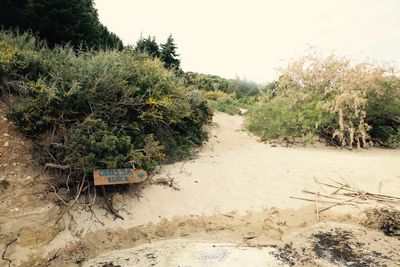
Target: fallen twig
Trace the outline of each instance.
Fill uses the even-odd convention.
[[[344,201],[346,201],[346,199],[336,197],[332,196],[325,195],[318,193],[320,192],[316,193],[311,191],[305,190],[301,191],[304,193],[316,195],[317,193],[321,197],[332,199]],[[363,204],[363,202],[358,201],[354,201],[354,203]],[[341,194],[341,195],[346,196],[348,195]]]
[[[116,217],[114,218],[119,218],[123,220],[125,219],[120,215],[119,215],[117,210],[114,209],[112,205],[112,201],[107,194],[104,186],[101,186],[103,195],[107,206],[111,214],[112,214]]]
[[[317,221],[321,220],[320,219],[319,212],[319,203],[318,205],[319,191],[316,195],[316,200],[315,198],[316,205],[316,209]]]
[[[14,239],[5,245],[4,252],[3,250],[2,256],[2,260],[7,261],[8,261],[8,266],[12,266],[11,265],[12,260],[8,258],[6,258],[6,253],[9,246],[18,240],[18,238],[16,238]]]
[[[335,203],[335,204],[320,210],[319,212],[322,212],[334,207],[335,207],[339,205],[355,205],[353,204],[347,204],[347,202],[351,202],[354,199],[358,197],[356,197],[342,202]]]
[[[58,254],[60,250],[60,247],[51,258],[49,258],[48,262],[47,260],[48,263],[54,260],[58,257]]]
[[[63,170],[67,170],[71,168],[70,167],[69,165],[62,165],[50,163],[46,163],[44,167],[44,169],[50,168],[54,168]]]
[[[311,202],[315,202],[315,199],[310,199],[298,197],[290,196],[290,198],[295,199],[307,201]],[[330,201],[321,200],[320,203],[331,203],[329,204],[335,203],[335,204],[338,202]]]
[[[57,194],[56,189],[55,187],[51,185],[51,187],[53,190],[55,195],[64,205],[68,206],[68,204]]]
[[[79,198],[80,195],[82,191],[83,186],[86,180],[86,173],[83,177],[77,193],[75,199],[71,202],[73,203],[69,204],[67,208],[65,208],[59,217],[56,221],[56,225],[64,215],[76,202]]]

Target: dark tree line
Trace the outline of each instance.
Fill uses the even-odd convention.
[[[92,0],[2,0],[0,3],[0,9],[3,13],[0,17],[0,25],[5,29],[17,29],[22,32],[29,30],[46,41],[50,47],[60,44],[70,43],[73,47],[86,46],[92,48],[111,48],[122,49],[123,45],[121,39],[100,23],[97,11],[94,7]]]
[[[146,38],[141,37],[137,42],[134,50],[140,53],[145,53],[154,58],[158,58],[163,61],[166,68],[176,70],[180,70],[180,61],[179,56],[176,51],[177,47],[171,34],[167,39],[166,43],[158,45],[155,38],[150,36]]]

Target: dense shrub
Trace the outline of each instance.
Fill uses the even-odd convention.
[[[158,162],[175,160],[188,155],[192,146],[201,144],[207,137],[204,127],[211,119],[211,111],[201,94],[194,90],[188,90],[175,76],[173,72],[164,68],[162,62],[143,55],[139,55],[130,50],[120,51],[91,51],[81,52],[69,47],[59,47],[48,49],[38,44],[29,35],[15,36],[1,32],[0,37],[1,50],[0,55],[1,85],[3,89],[13,83],[17,104],[10,116],[15,122],[20,131],[42,144],[43,155],[51,155],[45,161],[70,166],[76,175],[84,173],[90,174],[94,168],[117,167],[130,166],[134,161],[137,166],[151,171]],[[18,46],[21,38],[28,38],[32,41],[28,48]]]
[[[251,107],[257,100],[257,96],[237,97],[235,93],[228,94],[218,90],[213,91],[208,91],[204,92],[204,95],[212,109],[232,115],[237,114],[240,108],[244,108],[247,109]]]
[[[250,96],[254,96],[260,93],[261,86],[253,82],[237,79],[225,79],[215,75],[202,74],[198,73],[190,72],[186,72],[183,76],[184,83],[190,86],[194,86],[204,91],[220,91],[224,92],[228,94],[235,93],[236,97],[238,98]]]
[[[238,100],[236,98],[234,94],[228,94],[218,90],[214,91],[208,91],[204,93],[205,97],[209,100],[210,107],[215,110],[233,115],[237,112],[238,108],[240,108],[240,104]]]
[[[263,99],[250,113],[247,123],[248,129],[266,139],[281,139],[298,140],[307,137],[319,136],[331,144],[352,147],[366,147],[375,142],[382,145],[395,147],[399,146],[400,110],[400,80],[395,74],[394,69],[381,67],[366,63],[352,64],[347,60],[332,56],[322,60],[317,57],[307,57],[293,63],[284,71],[273,90],[264,94]]]

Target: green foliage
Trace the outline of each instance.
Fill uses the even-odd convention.
[[[240,97],[254,96],[260,93],[259,85],[253,82],[247,81],[245,80],[235,79],[233,80],[229,80],[229,85],[228,90],[233,92],[235,93],[237,97],[242,98]]]
[[[141,37],[137,42],[135,48],[134,48],[136,52],[141,53],[145,53],[152,57],[153,58],[159,58],[160,56],[160,49],[155,39],[155,37],[152,37],[148,36],[147,38],[143,38],[141,35]]]
[[[212,109],[232,115],[238,114],[239,108],[250,109],[257,101],[257,97],[255,96],[244,97],[238,98],[234,93],[228,94],[221,91],[217,90],[215,91],[210,91],[204,92],[204,95]]]
[[[0,31],[0,84],[15,79],[26,79],[34,76],[37,77],[41,65],[39,62],[40,53],[38,52],[43,48],[42,44],[36,42],[35,38],[28,34],[15,34],[8,32]]]
[[[396,147],[400,146],[400,80],[393,69],[376,66],[366,63],[354,65],[347,60],[332,56],[325,59],[321,59],[314,57],[308,57],[292,63],[283,73],[278,82],[266,90],[259,104],[251,110],[247,119],[247,126],[249,130],[266,139],[283,139],[292,141],[305,140],[318,136],[330,144],[345,147],[366,147],[374,143],[385,146]]]
[[[220,77],[215,75],[202,74],[198,73],[190,72],[186,72],[184,76],[184,83],[190,86],[193,86],[205,91],[221,91],[226,93],[230,93],[234,92],[227,88],[229,88],[229,80]]]
[[[242,107],[241,104],[238,99],[237,100],[234,94],[227,94],[221,91],[209,91],[204,93],[205,97],[209,100],[209,104],[212,109],[232,115],[236,114],[239,108]]]
[[[370,135],[373,141],[393,147],[400,147],[400,79],[396,77],[386,77],[386,81],[382,83],[381,92],[378,94],[369,92],[367,96],[368,101],[366,107],[366,123],[371,126]]]
[[[225,79],[215,75],[202,74],[191,72],[185,72],[183,79],[185,84],[199,88],[200,90],[209,91],[221,91],[229,94],[234,93],[236,94],[236,97],[240,98],[250,96],[254,96],[260,94],[260,86],[256,83],[238,79]]]
[[[162,44],[161,45],[160,59],[164,62],[164,66],[169,69],[173,69],[177,70],[180,69],[180,61],[178,58],[179,55],[176,52],[177,47],[171,34],[167,39],[166,43]]]
[[[12,83],[19,87],[15,109],[10,115],[21,132],[43,143],[43,155],[50,153],[54,156],[49,161],[58,164],[70,165],[75,174],[89,173],[95,168],[130,166],[134,160],[136,165],[150,171],[160,162],[175,160],[188,155],[193,146],[201,144],[208,137],[203,127],[211,120],[211,112],[205,99],[197,91],[189,90],[178,80],[173,72],[164,68],[162,62],[131,50],[117,51],[77,51],[68,46],[49,49],[36,44],[25,50],[17,45],[19,36],[1,33],[0,44],[7,49],[1,49],[0,59],[2,71],[3,87],[7,83]],[[11,63],[17,57],[22,58],[23,65]],[[36,66],[34,74],[28,72],[34,60]],[[16,75],[25,72],[24,76]]]
[[[245,108],[247,109],[255,103],[260,91],[260,85],[255,83],[237,79],[225,79],[215,75],[202,74],[191,72],[185,72],[182,78],[184,83],[188,86],[197,88],[204,92],[205,97],[207,98],[210,105],[213,109],[233,115],[237,113],[240,108]]]
[[[157,58],[163,62],[165,68],[172,70],[177,74],[181,74],[183,72],[180,68],[180,59],[177,57],[180,56],[176,53],[177,47],[171,34],[167,40],[165,44],[158,45],[154,37],[149,36],[146,38],[140,37],[135,46],[134,49],[135,52],[146,54],[153,58]]]
[[[294,99],[282,97],[278,97],[266,102],[260,101],[255,107],[250,109],[247,117],[246,124],[247,128],[252,132],[266,140],[271,139],[279,139],[293,142],[298,141],[306,141],[315,135],[320,134],[321,127],[324,127],[330,123],[333,115],[323,109],[323,103],[318,95],[306,102],[298,102]]]
[[[19,0],[17,1],[1,1],[0,8],[3,14],[0,18],[0,25],[7,29],[18,29],[22,32],[30,30],[46,41],[52,47],[58,44],[64,44],[69,43],[75,47],[86,46],[92,48],[109,48],[122,49],[122,41],[114,34],[108,31],[106,27],[100,23],[96,9],[94,7],[92,0],[72,0],[68,1],[58,0]]]
[[[65,144],[65,149],[61,150],[57,156],[59,158],[63,158],[65,163],[76,169],[82,168],[87,173],[91,173],[96,167],[101,166],[104,168],[111,168],[130,167],[130,164],[134,161],[137,167],[141,167],[149,170],[153,170],[158,161],[164,160],[163,147],[154,139],[153,135],[147,135],[144,139],[144,149],[136,149],[132,141],[131,136],[120,132],[119,129],[110,127],[108,124],[100,119],[94,119],[88,116],[83,122],[79,124]]]

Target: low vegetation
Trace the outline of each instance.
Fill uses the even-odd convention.
[[[0,35],[0,81],[2,94],[13,99],[12,111],[9,115],[20,131],[34,140],[40,146],[40,158],[42,162],[65,167],[66,172],[78,182],[84,177],[89,177],[95,168],[129,167],[133,165],[151,171],[158,163],[175,160],[189,155],[191,148],[202,143],[208,137],[203,127],[211,120],[211,112],[206,101],[197,90],[188,90],[172,71],[165,68],[163,62],[143,54],[137,54],[133,49],[97,51],[78,51],[69,46],[60,46],[50,49],[29,34],[17,35],[2,31]]]
[[[240,108],[248,108],[256,102],[263,89],[261,85],[244,80],[236,79],[227,79],[214,75],[203,74],[191,72],[187,72],[183,74],[183,81],[187,86],[197,88],[203,92],[211,108],[218,111],[227,113],[231,115],[237,114]]]
[[[241,97],[237,97],[235,93],[230,94],[217,90],[215,91],[208,91],[204,92],[204,95],[212,109],[232,115],[238,114],[238,111],[242,108],[246,109],[250,108],[252,104],[253,104],[257,101],[257,97],[255,96]]]
[[[393,68],[373,65],[369,63],[352,64],[349,60],[333,56],[323,59],[313,56],[309,56],[292,63],[283,73],[272,90],[268,90],[263,94],[259,103],[251,110],[247,120],[247,129],[265,139],[278,139],[290,142],[297,142],[312,141],[316,137],[332,145],[344,147],[366,147],[376,144],[391,147],[398,147],[400,143],[400,80]]]

